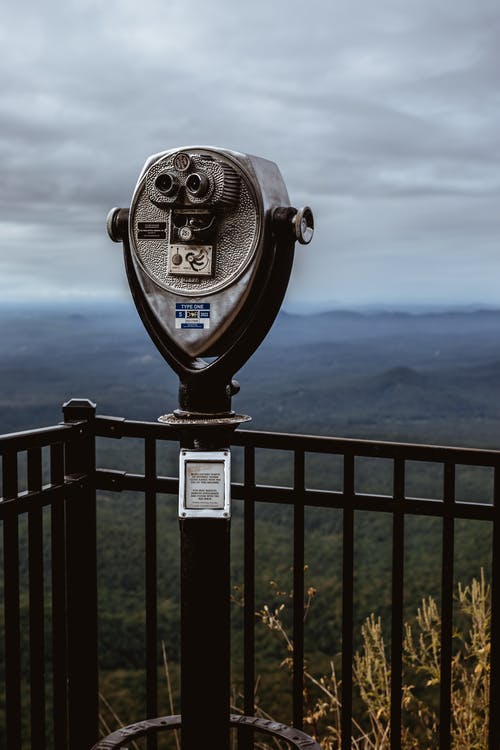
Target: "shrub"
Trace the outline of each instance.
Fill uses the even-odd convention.
[[[453,632],[452,679],[451,707],[452,711],[452,747],[456,750],[483,750],[487,745],[489,711],[491,591],[481,570],[480,578],[467,585],[458,584],[456,594],[456,619],[459,625]],[[439,747],[439,720],[436,705],[440,679],[441,649],[440,643],[441,619],[436,601],[430,596],[423,600],[414,621],[404,623],[402,708],[403,712],[402,743],[403,750],[434,749]],[[361,646],[354,656],[353,681],[360,709],[352,728],[352,748],[356,750],[390,750],[391,665],[388,657],[381,619],[372,613],[361,626]],[[312,735],[325,750],[340,750],[341,683],[332,659],[328,673],[315,675],[306,662],[304,668],[304,689],[305,723]],[[257,612],[258,622],[280,640],[285,654],[280,666],[291,672],[293,665],[293,643],[285,623],[285,613],[290,595],[281,593],[283,601],[272,609],[266,604]],[[310,587],[304,609],[305,617],[317,591]],[[257,704],[256,713],[264,713]]]

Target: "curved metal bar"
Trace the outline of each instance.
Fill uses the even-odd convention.
[[[289,746],[298,750],[321,750],[320,745],[306,733],[284,724],[252,716],[231,714],[229,718],[230,726],[236,728],[245,728],[270,735],[287,742]],[[181,729],[181,715],[175,715],[145,720],[122,728],[102,739],[91,748],[91,750],[116,750],[133,741],[142,737],[155,734],[162,731]],[[210,727],[207,727],[207,741],[209,741]]]
[[[128,233],[122,237],[126,270],[134,302],[145,327],[159,351],[178,376],[181,382],[180,407],[187,412],[206,412],[216,411],[224,414],[230,411],[231,397],[235,392],[231,380],[255,351],[268,333],[278,313],[287,288],[293,262],[295,243],[293,238],[281,229],[280,222],[273,222],[273,244],[265,262],[261,262],[254,285],[258,292],[250,297],[240,311],[230,330],[219,342],[223,352],[212,361],[207,363],[203,359],[190,357],[177,346],[162,327],[160,322],[151,310],[136,277]],[[287,214],[295,209],[282,209]]]
[[[238,316],[239,324],[234,326],[238,332],[231,335],[232,341],[223,353],[213,361],[206,364],[198,358],[191,358],[179,349],[172,340],[166,341],[167,337],[150,311],[137,282],[132,260],[129,238],[124,235],[123,242],[126,270],[134,301],[143,323],[161,354],[182,380],[189,378],[218,377],[221,370],[229,378],[242,367],[266,336],[280,308],[288,283],[294,256],[294,240],[279,237],[275,238],[271,263],[268,256],[266,264],[261,264],[262,278],[258,280],[255,286],[262,292],[245,305]]]

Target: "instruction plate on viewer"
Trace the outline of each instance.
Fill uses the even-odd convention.
[[[189,451],[183,449],[180,454],[179,475],[179,517],[184,518],[230,518],[230,450],[205,452],[197,451]]]

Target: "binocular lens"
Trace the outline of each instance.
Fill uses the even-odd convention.
[[[209,182],[207,176],[203,174],[195,173],[191,173],[188,177],[186,181],[186,187],[189,193],[197,197],[203,197],[208,191],[209,186]]]
[[[155,187],[162,193],[166,195],[171,195],[176,191],[178,182],[175,176],[168,172],[164,172],[159,174],[156,178],[155,183]]]
[[[201,185],[201,180],[199,175],[195,173],[189,176],[187,180],[186,184],[188,188],[191,192],[197,192]]]

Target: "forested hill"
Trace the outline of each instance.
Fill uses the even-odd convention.
[[[339,311],[314,315],[281,314],[263,345],[238,375],[242,391],[234,400],[235,409],[253,416],[252,428],[328,434],[497,446],[500,400],[500,311],[486,311],[422,314],[394,313],[359,313]],[[1,310],[0,335],[0,432],[5,432],[59,421],[61,403],[71,397],[90,397],[98,403],[99,412],[149,420],[177,406],[177,381],[150,341],[131,304],[118,307],[104,306],[77,312],[67,309]]]
[[[500,311],[432,315],[331,313],[312,316],[281,314],[267,340],[238,376],[242,390],[234,400],[235,409],[253,416],[252,428],[373,438],[500,447]],[[131,305],[123,308],[102,308],[78,312],[65,310],[2,311],[0,341],[0,433],[59,422],[62,403],[71,397],[88,397],[97,402],[99,413],[151,421],[177,405],[177,380],[153,346]],[[144,497],[139,493],[99,492],[97,508],[100,691],[126,724],[144,715]],[[339,663],[342,586],[342,512],[336,509],[307,508],[305,516],[305,554],[308,584],[319,592],[306,625],[305,647],[310,668],[317,677],[328,672],[332,659]],[[354,568],[355,572],[354,639],[358,648],[362,621],[372,613],[381,616],[385,634],[391,630],[392,517],[389,513],[359,511],[355,515]],[[260,503],[256,511],[256,607],[280,605],[277,588],[287,593],[291,589],[292,513],[284,506]],[[179,672],[179,552],[176,496],[157,495],[159,634],[167,645],[176,696]],[[405,619],[413,618],[424,596],[440,597],[442,522],[435,517],[411,517],[405,520]],[[268,713],[289,721],[289,677],[279,666],[286,654],[270,633],[257,626],[259,701]],[[455,522],[455,577],[465,585],[484,568],[488,574],[491,558],[491,533],[484,523],[461,519]],[[98,465],[140,472],[143,453],[133,440],[102,440],[98,446]],[[256,451],[257,482],[273,485],[290,483],[290,456],[283,450],[270,457]],[[442,479],[430,464],[409,462],[407,477],[410,494],[424,498],[441,491]],[[480,501],[491,495],[491,474],[461,471],[457,496]],[[308,476],[318,488],[331,488],[339,465],[332,457],[308,456]],[[232,584],[242,586],[242,507],[234,502],[232,531]],[[370,491],[391,492],[384,459],[376,467],[369,461],[358,466],[361,491],[367,481]],[[232,619],[233,682],[241,684],[242,642],[240,611],[235,605]],[[176,475],[179,446],[158,445],[158,458],[164,473]],[[21,582],[28,582],[26,518],[21,521]],[[22,623],[27,623],[28,590],[23,589],[21,599]],[[29,628],[22,627],[22,653],[29,653]],[[241,474],[241,452],[233,451],[234,475]],[[25,661],[22,678],[23,690],[28,694],[29,674]],[[0,746],[2,741],[2,714],[0,694]],[[163,690],[161,710],[168,713]],[[0,666],[3,640],[0,636]]]

